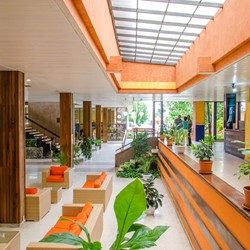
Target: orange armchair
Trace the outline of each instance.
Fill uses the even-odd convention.
[[[73,181],[73,177],[72,172],[73,170],[65,166],[51,166],[50,169],[44,170],[42,172],[42,187],[57,187],[68,188],[72,186]]]

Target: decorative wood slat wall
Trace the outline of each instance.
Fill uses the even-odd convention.
[[[108,108],[103,108],[103,142],[106,143],[108,138],[107,130],[108,126]]]
[[[101,105],[96,105],[96,139],[101,139]]]
[[[214,174],[204,175],[199,174],[199,170],[198,163],[184,154],[180,155],[175,154],[172,149],[166,146],[163,142],[159,141],[159,165],[162,175],[162,179],[165,184],[186,230],[195,249],[249,249],[250,243],[249,233],[250,231],[250,212],[243,210],[242,205],[244,201],[242,193],[232,187],[215,175]]]
[[[84,135],[83,135],[86,140],[89,137],[93,138],[92,137],[92,105],[91,101],[84,101],[83,104],[83,131]]]
[[[60,93],[60,144],[61,150],[66,153],[69,157],[68,162],[68,167],[72,168],[73,166],[73,94],[71,93]]]
[[[25,145],[24,141],[25,137],[24,122],[24,74],[16,71],[0,71],[0,200],[1,204],[0,209],[0,223],[16,224],[20,224],[23,220],[25,213]]]

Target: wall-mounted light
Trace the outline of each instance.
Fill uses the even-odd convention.
[[[233,92],[236,92],[238,90],[235,88],[235,84],[233,83],[232,83],[232,88]]]

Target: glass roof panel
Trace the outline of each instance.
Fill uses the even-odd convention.
[[[158,36],[158,33],[150,32],[141,31],[137,31],[137,35],[145,36],[149,36],[156,37]]]
[[[192,18],[190,22],[188,23],[191,24],[196,24],[203,25],[207,25],[207,23],[211,20],[206,19],[196,18]]]
[[[109,0],[114,26],[116,30],[116,35],[121,55],[123,60],[172,65],[176,64],[194,41],[221,7],[223,7],[225,0]]]
[[[164,22],[175,23],[181,23],[186,24],[188,21],[189,23],[190,17],[173,16],[170,16],[166,15],[164,19]]]
[[[167,25],[163,25],[162,28],[162,30],[167,31],[173,31],[184,32],[182,31],[186,28],[185,27],[181,26],[175,26]]]
[[[209,15],[214,16],[217,12],[219,9],[220,8],[209,7],[203,6],[199,6],[196,11],[195,14],[205,15]]]
[[[168,7],[168,12],[182,13],[189,14],[193,14],[196,8],[196,6],[194,5],[190,5],[180,4],[170,3]]]
[[[135,8],[136,10],[137,5],[136,1],[132,0],[112,0],[112,6],[117,7],[133,8]]]
[[[136,35],[136,30],[128,30],[118,29],[116,30],[118,34],[124,34],[127,35],[125,34],[132,35]]]
[[[115,24],[117,26],[125,27],[132,28],[136,28],[136,23],[134,22],[118,21],[116,19]]]
[[[149,29],[159,30],[161,26],[160,24],[147,24],[138,22],[138,28]]]
[[[142,13],[138,13],[138,18],[139,20],[143,20],[158,21],[162,21],[164,16],[163,15],[151,14]]]
[[[140,9],[150,10],[165,11],[167,6],[167,3],[161,2],[157,2],[151,3],[153,2],[147,1],[139,0],[138,7]]]
[[[140,42],[146,42],[155,43],[156,41],[157,40],[152,38],[152,39],[141,38],[137,38],[137,41]]]
[[[114,17],[117,17],[128,18],[135,19],[136,17],[136,12],[131,12],[119,11],[115,10],[113,11]]]

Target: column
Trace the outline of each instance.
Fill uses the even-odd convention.
[[[96,139],[101,139],[101,105],[96,105]]]
[[[83,104],[83,135],[86,140],[88,137],[92,138],[92,105],[91,101],[84,101]]]
[[[217,102],[212,102],[212,135],[214,139],[216,139],[217,133],[217,129],[216,125],[217,121]]]
[[[194,132],[193,139],[196,141],[200,141],[198,140],[204,139],[204,133],[205,113],[205,102],[203,101],[197,101],[199,102],[194,102],[194,111],[193,132]]]
[[[67,166],[71,168],[73,167],[73,116],[73,94],[71,93],[60,93],[60,145],[61,151],[65,153],[68,157],[68,162]]]
[[[108,108],[103,108],[103,142],[106,143],[107,141],[108,135],[107,131],[108,125]]]
[[[250,142],[250,87],[248,87],[247,92],[246,105],[245,122],[245,142]],[[250,155],[246,155],[244,158],[249,160]],[[246,145],[246,147],[250,147],[250,145]]]
[[[19,224],[22,222],[25,215],[25,139],[24,116],[24,108],[25,104],[24,99],[24,74],[16,71],[0,71],[0,205],[0,223],[15,224]]]

